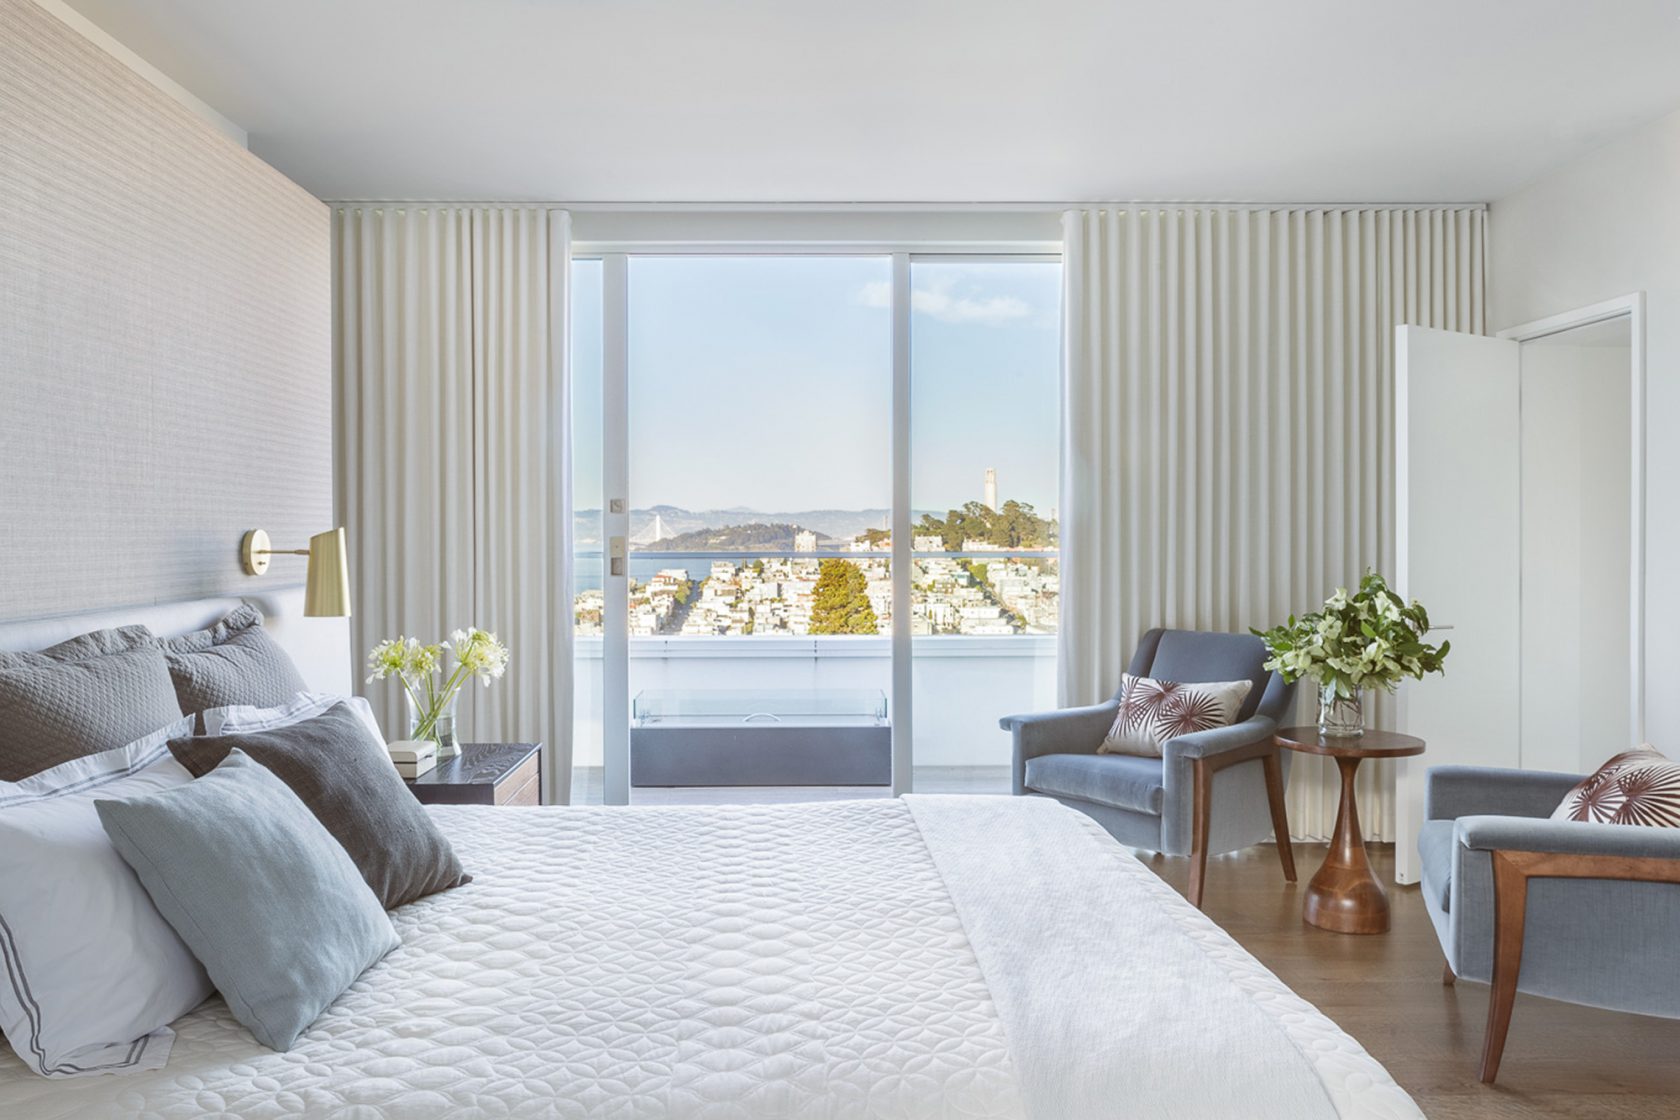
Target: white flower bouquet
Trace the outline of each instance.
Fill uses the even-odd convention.
[[[505,674],[511,656],[507,648],[494,634],[476,627],[454,631],[447,641],[427,644],[403,635],[377,643],[368,655],[369,682],[395,677],[402,685],[411,715],[410,739],[436,741],[441,756],[459,753],[454,731],[454,708],[462,687],[475,676],[485,687]],[[454,660],[446,676],[442,672],[446,656]]]

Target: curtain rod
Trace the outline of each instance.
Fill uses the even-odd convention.
[[[1172,208],[1244,210],[1385,210],[1396,211],[1487,210],[1487,202],[1388,203],[1384,202],[1202,202],[1167,199],[1119,201],[1063,202],[812,202],[640,202],[389,198],[385,199],[322,199],[329,206],[477,206],[511,208],[550,208],[581,212],[754,213],[951,213],[974,212],[1056,213],[1074,209],[1136,208]]]

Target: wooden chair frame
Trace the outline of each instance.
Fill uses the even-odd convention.
[[[1272,822],[1280,861],[1286,881],[1293,883],[1297,880],[1287,819],[1279,747],[1269,738],[1264,741],[1193,759],[1193,806],[1191,871],[1188,894],[1189,900],[1197,909],[1202,909],[1208,857],[1213,775],[1232,766],[1258,759],[1263,765]]]
[[[1529,880],[1537,878],[1599,879],[1680,884],[1680,861],[1666,858],[1554,853],[1512,849],[1491,850],[1494,891],[1494,953],[1491,995],[1480,1070],[1480,1081],[1491,1084],[1497,1076],[1511,1019],[1522,962]],[[1444,982],[1452,983],[1450,965],[1444,975]]]

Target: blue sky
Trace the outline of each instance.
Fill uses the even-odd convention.
[[[664,503],[694,509],[741,507],[767,511],[890,506],[890,262],[887,258],[831,257],[641,257],[630,261],[631,501],[638,508]],[[1060,273],[1055,263],[968,263],[931,261],[912,264],[913,507],[942,509],[980,498],[984,468],[998,469],[1001,497],[1030,501],[1046,514],[1056,504]],[[574,274],[575,472],[579,507],[599,505],[601,334],[600,264],[580,260]]]

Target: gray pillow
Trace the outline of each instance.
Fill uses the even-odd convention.
[[[234,705],[278,707],[308,688],[288,654],[262,629],[262,614],[249,604],[240,606],[210,628],[163,640],[162,645],[183,714],[198,714],[206,709]]]
[[[65,762],[125,746],[182,718],[163,654],[154,635],[142,625],[86,633],[39,652],[0,652],[0,728],[5,746],[0,747],[0,781],[18,781]]]
[[[346,850],[377,897],[388,909],[469,881],[449,843],[396,772],[385,748],[349,706],[341,701],[316,717],[271,730],[171,740],[169,747],[180,762],[195,776],[209,773],[234,749],[247,753],[283,780]]]
[[[287,786],[260,764],[237,750],[212,772],[186,785],[124,800],[96,800],[95,809],[112,844],[137,875],[159,911],[201,963],[235,1016],[265,1047],[284,1052],[362,973],[401,943],[389,919],[343,849]]]

